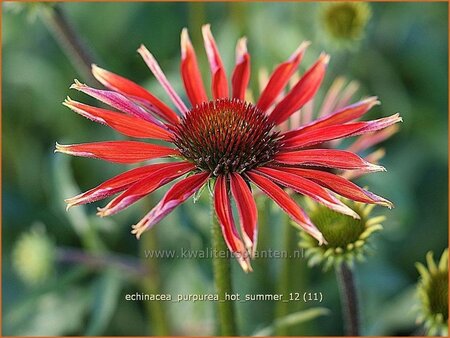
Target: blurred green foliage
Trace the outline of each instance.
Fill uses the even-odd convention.
[[[318,3],[65,3],[60,5],[74,26],[98,57],[98,64],[142,84],[168,102],[167,97],[135,51],[142,42],[152,51],[177,91],[183,93],[179,70],[179,35],[183,27],[188,27],[203,70],[206,83],[210,84],[200,33],[201,24],[210,22],[228,71],[233,68],[235,41],[242,35],[247,35],[252,56],[252,89],[257,90],[256,71],[262,67],[270,68],[286,59],[302,40],[313,41],[300,68],[304,70],[325,49],[332,57],[323,88],[327,88],[336,76],[343,75],[362,84],[361,95],[378,95],[383,105],[373,109],[372,117],[400,112],[404,120],[400,132],[384,144],[387,154],[381,163],[389,170],[359,179],[359,183],[394,202],[394,210],[375,209],[375,213],[386,215],[385,230],[376,236],[374,255],[356,268],[363,313],[363,335],[407,335],[416,331],[411,307],[415,300],[412,288],[418,277],[413,262],[421,261],[427,251],[441,252],[447,246],[448,186],[448,128],[447,123],[448,103],[448,28],[446,3],[371,3],[372,16],[363,39],[356,48],[341,50],[330,43],[320,19]],[[63,199],[94,186],[124,169],[120,166],[89,159],[69,158],[53,152],[55,142],[72,143],[119,139],[111,130],[79,117],[60,104],[67,95],[92,103],[87,97],[68,89],[74,78],[79,77],[41,20],[28,21],[26,12],[11,11],[3,4],[2,162],[3,334],[8,335],[150,335],[158,332],[152,310],[142,302],[124,301],[125,293],[143,292],[142,279],[133,272],[121,273],[108,264],[94,266],[78,263],[58,264],[55,276],[43,286],[24,285],[11,268],[12,247],[22,233],[29,231],[34,222],[44,223],[48,234],[59,248],[72,247],[87,255],[107,254],[112,259],[134,259],[139,264],[145,245],[130,234],[130,227],[162,196],[160,191],[111,219],[100,219],[94,215],[97,204],[65,211]],[[323,306],[330,310],[328,316],[290,326],[285,334],[338,335],[343,333],[335,275],[331,272],[323,273],[319,268],[307,269],[305,260],[259,259],[253,263],[254,273],[246,275],[233,262],[233,279],[238,293],[304,292],[323,292]],[[209,246],[209,219],[208,198],[205,192],[198,203],[187,202],[144,236],[155,236],[153,243],[160,249],[201,249]],[[207,259],[159,259],[156,287],[164,293],[213,293],[211,261]],[[214,304],[209,302],[161,303],[173,334],[213,334],[215,326]],[[309,309],[319,304],[290,303],[281,306],[271,302],[249,302],[236,304],[241,333],[248,335],[268,327],[278,317]],[[295,249],[298,235],[272,203],[259,200],[261,224],[258,249]]]

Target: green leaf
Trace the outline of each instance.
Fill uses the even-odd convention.
[[[203,186],[194,193],[193,199],[194,203],[197,203],[199,199],[200,199],[203,192],[205,190],[206,184],[203,185]]]
[[[374,319],[366,332],[363,333],[366,335],[388,335],[397,330],[407,329],[415,326],[415,320],[418,313],[416,309],[418,302],[416,287],[417,286],[413,285],[405,288],[403,291],[399,293],[388,302],[385,303],[384,306],[377,311],[377,315]]]
[[[72,334],[84,325],[84,318],[89,306],[89,295],[84,289],[71,285],[87,275],[87,270],[84,268],[78,268],[63,276],[59,280],[50,283],[44,287],[36,289],[23,300],[7,311],[4,316],[4,334],[14,336],[27,336],[31,335],[46,336],[61,336]]]
[[[216,179],[217,178],[213,177],[212,178],[208,180],[207,184],[210,195],[210,196],[214,196],[214,190]]]
[[[85,335],[92,336],[101,335],[109,323],[116,309],[118,302],[122,285],[122,280],[120,275],[117,270],[109,269],[97,281],[94,285],[93,290],[94,296],[93,294],[92,314]]]
[[[64,210],[66,206],[64,199],[75,196],[80,193],[80,190],[73,178],[71,169],[69,163],[69,157],[58,154],[54,158],[52,165],[53,176],[54,182],[56,203],[60,210]],[[96,228],[91,225],[87,216],[84,206],[77,206],[64,213],[77,234],[81,239],[85,247],[93,251],[104,251],[105,247],[97,233]]]
[[[252,335],[255,336],[268,336],[274,333],[277,329],[286,328],[296,325],[300,323],[312,320],[323,315],[327,315],[331,312],[325,308],[318,307],[293,313],[281,318],[276,319],[271,325],[259,330]]]

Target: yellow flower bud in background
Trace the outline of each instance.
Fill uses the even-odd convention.
[[[43,224],[34,224],[29,232],[24,232],[14,245],[12,256],[12,264],[14,269],[20,278],[28,285],[35,285],[42,284],[53,274],[56,256],[55,244],[47,235]]]

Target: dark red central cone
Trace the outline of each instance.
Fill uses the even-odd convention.
[[[278,132],[272,132],[274,124],[268,121],[266,114],[254,105],[237,99],[219,99],[196,106],[185,115],[180,124],[176,126],[174,132],[176,136],[174,142],[184,157],[193,162],[200,168],[217,176],[233,172],[241,173],[271,161],[279,149]]]

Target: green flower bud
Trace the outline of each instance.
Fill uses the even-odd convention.
[[[420,275],[420,279],[417,286],[418,293],[420,301],[419,314],[417,319],[418,323],[423,323],[428,335],[432,336],[436,335],[447,336],[448,334],[448,249],[445,249],[438,263],[435,263],[432,251],[428,252],[426,256],[427,266],[420,263],[415,263]]]
[[[22,234],[15,244],[12,254],[12,265],[16,272],[25,283],[31,285],[43,284],[53,272],[55,263],[56,255],[55,244],[47,235],[43,226],[39,225],[40,226],[33,226],[31,231]]]
[[[321,232],[328,244],[319,245],[316,240],[306,233],[302,231],[300,234],[301,239],[299,244],[301,248],[305,249],[305,255],[308,259],[308,265],[313,266],[319,264],[324,264],[325,271],[334,265],[338,265],[343,262],[353,265],[355,260],[362,261],[367,251],[369,239],[373,233],[382,229],[382,225],[380,223],[384,221],[385,216],[369,217],[374,206],[342,199],[342,201],[355,211],[359,215],[360,219],[353,218],[353,217],[336,212],[324,206],[315,203],[308,200],[308,204],[310,210],[309,214],[312,221]]]
[[[363,37],[367,24],[371,16],[371,12],[370,5],[365,2],[334,2],[332,3],[327,3],[322,5],[320,12],[320,18],[319,22],[321,22],[324,30],[329,38],[338,45],[346,45],[348,46],[359,40]]]

